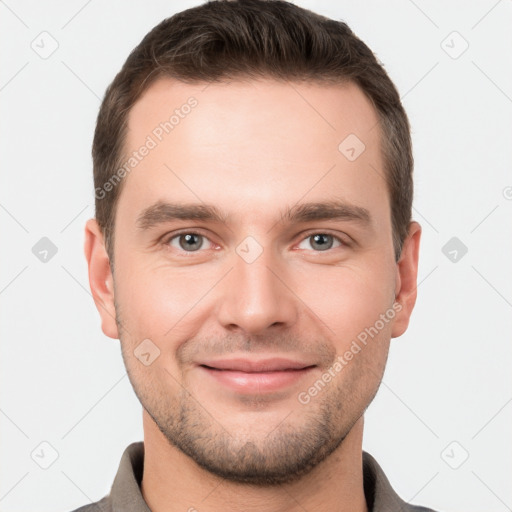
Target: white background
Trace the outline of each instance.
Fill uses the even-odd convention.
[[[512,1],[395,1],[335,2],[309,0],[295,3],[336,19],[342,19],[372,48],[398,87],[412,124],[415,159],[415,187],[414,218],[423,225],[417,305],[407,334],[393,340],[382,387],[366,414],[364,448],[377,459],[397,492],[406,500],[442,511],[511,511],[512,453],[512,346],[509,339],[512,325],[512,188],[511,158],[512,133]],[[2,171],[0,189],[0,210],[2,261],[0,266],[1,338],[1,441],[0,510],[15,512],[67,511],[101,498],[109,491],[123,450],[130,442],[142,440],[141,409],[125,373],[118,342],[104,336],[90,295],[83,249],[83,223],[94,214],[92,171],[90,150],[100,98],[131,50],[151,28],[165,17],[199,2],[83,0],[45,2],[8,0],[0,2],[0,39],[2,46],[0,77]],[[30,455],[45,440],[58,452],[58,459],[47,469],[42,469]],[[58,42],[58,50],[44,60],[30,46],[44,30]],[[44,236],[57,245],[58,253],[45,264],[35,257],[31,248]],[[454,235],[468,247],[468,252],[454,264],[441,249]],[[470,47],[455,60],[448,53],[462,49],[463,40],[452,32],[457,31]],[[446,464],[458,465],[467,451],[469,458],[456,470]]]

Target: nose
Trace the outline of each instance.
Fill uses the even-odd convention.
[[[249,335],[263,334],[269,328],[278,328],[285,329],[291,327],[297,320],[298,316],[299,300],[293,290],[293,283],[282,262],[278,262],[278,257],[271,254],[269,250],[265,250],[255,261],[247,262],[235,252],[233,262],[234,267],[223,282],[218,313],[218,322],[228,331],[240,330]]]

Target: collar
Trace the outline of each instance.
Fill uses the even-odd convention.
[[[143,473],[144,459],[144,445],[142,441],[130,444],[123,453],[118,470],[111,489],[110,495],[101,501],[111,506],[106,509],[113,512],[151,512],[143,498],[140,488]],[[363,475],[364,491],[367,504],[368,512],[436,512],[430,509],[412,505],[402,500],[393,489],[382,469],[372,455],[363,450]]]

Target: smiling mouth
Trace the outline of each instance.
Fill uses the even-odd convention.
[[[213,367],[206,365],[199,365],[205,368],[211,370],[222,372],[226,372],[227,371],[244,373],[251,374],[266,374],[286,372],[298,372],[312,368],[313,368],[317,365],[312,365],[301,368],[286,368],[274,370],[242,370],[227,368],[219,368]]]
[[[294,388],[308,375],[318,366],[314,365],[302,365],[294,362],[295,368],[287,367],[281,363],[275,361],[272,363],[253,363],[233,364],[229,365],[235,367],[221,368],[206,364],[201,364],[197,367],[212,381],[212,385],[216,386],[219,385],[238,394],[255,395],[267,394]],[[223,365],[228,365],[226,361]]]

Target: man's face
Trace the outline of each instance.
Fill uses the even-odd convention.
[[[391,338],[405,332],[411,307],[393,308],[401,280],[393,249],[389,197],[386,189],[377,114],[357,85],[332,86],[277,83],[273,80],[189,85],[163,78],[151,86],[131,110],[125,149],[127,158],[150,139],[156,144],[126,176],[116,213],[113,288],[114,316],[101,307],[104,333],[121,339],[122,353],[132,385],[146,412],[168,441],[211,472],[232,480],[257,484],[280,483],[294,480],[309,471],[337,448],[373,399],[381,380]],[[198,102],[193,108],[181,109],[179,122],[167,133],[159,126],[192,97]],[[196,215],[180,213],[171,205],[197,208]],[[213,208],[220,218],[203,215]],[[363,149],[352,134],[365,144]]]

